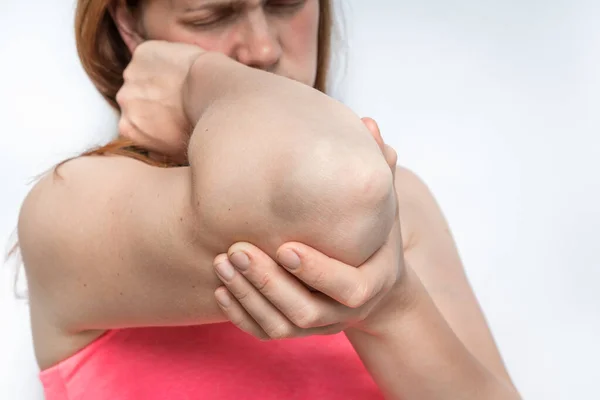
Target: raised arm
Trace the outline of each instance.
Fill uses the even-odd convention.
[[[337,259],[356,266],[360,265],[382,245],[391,228],[395,211],[395,199],[392,173],[376,142],[360,119],[346,107],[322,93],[297,82],[243,66],[221,55],[199,58],[192,70],[189,86],[193,93],[207,93],[218,100],[187,111],[191,119],[198,122],[190,143],[189,161],[195,171],[193,194],[200,216],[200,234],[213,251],[217,251],[237,241],[249,241],[273,256],[280,245],[291,240],[302,241]],[[206,68],[213,72],[210,79],[206,79]],[[229,81],[231,85],[220,85],[224,81]]]
[[[253,241],[269,250],[288,240],[302,240],[355,266],[371,254],[387,236],[394,205],[390,172],[374,141],[357,117],[320,93],[267,73],[253,70],[216,55],[207,55],[190,70],[186,110],[202,110],[189,145],[190,167],[162,169],[121,157],[83,157],[64,164],[59,171],[62,179],[51,173],[37,184],[24,202],[19,219],[19,238],[28,277],[34,333],[38,332],[37,344],[46,340],[50,331],[75,333],[121,327],[200,324],[224,320],[212,296],[219,283],[212,273],[212,259],[237,240]],[[374,227],[382,232],[381,239],[373,236]],[[214,77],[205,85],[199,77]]]

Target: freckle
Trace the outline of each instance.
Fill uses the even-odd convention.
[[[123,296],[123,292],[120,292],[120,296]]]
[[[196,289],[196,286],[194,285],[193,284],[192,289]]]
[[[181,218],[180,216],[180,222],[184,221],[183,220],[182,216]]]
[[[87,288],[87,284],[85,282],[83,286]]]
[[[207,128],[206,127],[205,132],[208,132],[209,130],[209,128]]]
[[[117,277],[120,277],[120,273],[117,273]]]
[[[231,208],[229,208],[228,211],[231,211]]]

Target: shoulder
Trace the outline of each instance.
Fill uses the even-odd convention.
[[[140,162],[125,157],[111,156],[85,156],[65,161],[44,174],[40,175],[22,203],[19,215],[18,230],[21,247],[28,247],[28,238],[32,236],[38,239],[42,233],[52,231],[51,227],[56,226],[57,218],[74,213],[81,210],[70,207],[76,205],[83,205],[81,201],[96,197],[100,194],[106,193],[107,187],[118,187],[120,181],[128,180],[133,175],[139,175],[147,166]],[[33,243],[32,248],[38,248],[39,243]]]
[[[43,253],[47,241],[54,241],[61,230],[55,228],[77,213],[83,211],[80,206],[84,205],[89,199],[96,198],[103,193],[102,188],[108,186],[107,182],[114,182],[125,177],[131,169],[139,168],[137,164],[143,163],[121,157],[85,156],[65,161],[43,174],[37,177],[37,181],[26,196],[21,206],[18,222],[18,236],[20,248],[25,258],[33,254]],[[26,268],[37,263],[26,263]]]
[[[57,256],[56,251],[58,245],[62,246],[77,240],[78,232],[91,227],[83,225],[83,221],[93,221],[97,223],[109,223],[105,214],[103,219],[99,214],[115,209],[119,203],[125,204],[126,197],[137,191],[147,182],[146,186],[166,180],[167,176],[160,176],[173,169],[154,168],[134,159],[120,156],[88,156],[71,159],[54,168],[39,178],[22,203],[18,220],[18,240],[29,277],[37,265],[46,265],[48,257]]]
[[[398,198],[399,210],[403,239],[407,248],[422,240],[424,235],[430,235],[435,232],[449,233],[449,229],[440,207],[432,192],[425,182],[414,172],[404,167],[399,166],[396,168],[395,181],[395,187]]]
[[[153,167],[145,163],[129,157],[108,155],[78,157],[62,162],[45,173],[40,175],[22,204],[21,215],[26,216],[40,206],[46,209],[50,209],[54,206],[58,206],[57,202],[61,202],[69,198],[78,199],[88,196],[96,196],[109,190],[116,190],[124,185],[132,185],[132,178],[139,178],[156,174],[167,169]]]

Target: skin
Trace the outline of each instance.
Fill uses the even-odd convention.
[[[19,231],[30,285],[34,339],[41,367],[49,366],[90,342],[107,328],[128,326],[198,324],[228,319],[247,332],[264,339],[344,331],[387,398],[514,398],[510,381],[464,272],[446,223],[428,188],[412,173],[402,168],[395,170],[392,191],[397,196],[399,214],[388,207],[385,182],[366,202],[338,204],[342,214],[307,215],[309,219],[323,222],[319,228],[294,230],[297,221],[284,221],[275,214],[262,216],[295,241],[287,244],[285,234],[267,239],[249,230],[241,243],[233,236],[244,227],[239,222],[217,227],[207,216],[228,218],[217,200],[233,198],[227,195],[201,204],[197,210],[187,204],[205,192],[202,185],[219,191],[218,182],[244,175],[245,169],[238,166],[219,176],[203,175],[210,164],[231,156],[227,136],[242,140],[249,130],[228,126],[220,108],[208,106],[216,100],[237,98],[236,117],[251,124],[252,140],[274,138],[263,125],[289,108],[282,104],[291,90],[299,93],[294,109],[314,113],[316,100],[334,110],[311,124],[306,116],[298,121],[300,128],[289,135],[297,141],[280,142],[280,152],[296,149],[296,167],[306,173],[293,186],[302,188],[297,198],[327,201],[327,192],[315,191],[315,182],[321,183],[320,189],[335,185],[350,196],[364,195],[365,180],[354,186],[356,170],[339,173],[355,151],[373,159],[368,164],[372,176],[385,176],[374,150],[385,149],[373,121],[365,121],[370,131],[359,128],[358,119],[320,97],[293,87],[278,93],[287,83],[213,57],[198,57],[183,78],[176,79],[186,94],[181,108],[189,124],[196,127],[189,141],[189,168],[161,171],[116,157],[76,160],[64,166],[62,183],[47,177],[35,187],[22,209]],[[189,43],[230,56],[237,61],[311,85],[315,77],[317,1],[307,1],[303,8],[285,17],[269,15],[267,5],[248,0],[237,16],[209,32],[191,33],[182,20],[186,1],[148,1],[134,18],[118,7],[113,11],[124,39],[136,53],[143,37]],[[149,129],[126,129],[135,118],[135,95],[120,95],[120,104],[125,104],[120,126],[129,137],[152,143],[159,152],[166,142],[173,149],[188,141],[173,127],[171,142]],[[269,190],[285,163],[270,158],[276,150],[241,160],[245,163],[264,156],[265,164],[256,166],[271,185],[246,188],[260,195],[258,204],[277,203],[285,210],[302,204],[274,198],[282,190]],[[344,251],[337,254],[318,236],[332,233],[326,228],[345,219],[339,215],[365,215],[365,208],[381,210],[364,219],[379,224],[379,230],[365,222],[352,238],[339,237]],[[318,139],[342,146],[325,168],[344,183],[324,180],[299,161],[314,156],[316,147],[298,150],[299,144]],[[290,248],[300,255],[301,267],[284,272],[274,261],[286,266],[283,251]],[[268,93],[264,116],[257,118],[251,106],[256,100],[237,95]],[[86,304],[99,297],[118,299],[95,309],[75,310],[69,303]],[[92,210],[101,210],[108,197],[113,217],[100,219]],[[353,254],[348,253],[378,231],[386,234]],[[116,256],[89,245],[91,236],[112,249]],[[127,77],[125,87],[132,94],[145,85]],[[343,129],[347,143],[342,144],[336,135],[325,135]],[[158,238],[140,238],[139,232],[158,232]],[[228,135],[203,136],[206,131],[224,130]],[[271,128],[287,124],[284,117],[275,120]],[[309,314],[298,313],[298,304],[306,304]],[[203,76],[217,78],[226,72],[232,72],[210,83]],[[244,269],[241,254],[246,254],[250,262]],[[49,218],[44,207],[53,207],[53,218]],[[168,17],[160,21],[154,17],[162,12]],[[134,190],[128,184],[132,179],[139,183]],[[298,282],[303,282],[317,290],[312,292]],[[105,256],[101,267],[97,260],[99,254]],[[187,53],[180,61],[196,57]],[[46,229],[54,235],[39,236]],[[199,240],[204,235],[217,240]],[[59,220],[61,229],[51,228]],[[75,216],[77,209],[89,210]],[[60,271],[61,279],[52,278]]]
[[[393,223],[394,197],[391,172],[374,138],[356,115],[339,103],[301,83],[265,71],[244,66],[219,53],[207,53],[192,45],[149,42],[137,46],[132,62],[124,74],[125,83],[117,98],[123,110],[119,127],[138,138],[152,138],[167,125],[180,126],[181,118],[196,128],[188,141],[189,167],[161,169],[120,157],[84,157],[65,163],[56,174],[47,175],[33,188],[22,206],[19,221],[19,239],[28,280],[34,343],[41,368],[55,364],[102,334],[106,329],[142,326],[194,325],[226,321],[212,294],[220,283],[213,270],[213,258],[239,240],[251,241],[274,256],[278,246],[289,240],[301,240],[349,263],[359,265],[382,244]],[[302,162],[319,157],[320,163]],[[264,106],[256,108],[259,98]]]
[[[146,39],[193,44],[207,51],[218,52],[245,65],[277,74],[313,87],[317,71],[319,7],[318,0],[244,0],[240,1],[148,0],[141,2],[139,9],[130,11],[120,3],[113,9],[113,15],[123,39],[132,52]],[[187,141],[180,139],[180,132],[194,128],[183,125],[174,130],[164,126],[160,138],[128,134],[138,142],[160,154],[167,154],[183,162],[179,155],[187,150]]]

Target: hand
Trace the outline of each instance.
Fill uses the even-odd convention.
[[[344,264],[300,243],[286,243],[278,249],[276,262],[259,249],[249,243],[237,243],[230,248],[228,253],[217,256],[214,263],[218,275],[225,285],[214,292],[217,300],[226,316],[239,328],[263,340],[296,337],[318,334],[333,334],[352,327],[372,333],[380,320],[380,312],[388,304],[390,289],[400,286],[404,270],[402,244],[398,214],[396,214],[396,221],[385,244],[366,262],[357,268]],[[397,157],[394,150],[383,143],[375,122],[370,119],[363,119],[382,149],[391,168],[395,171]],[[296,263],[290,260],[293,254],[298,255]],[[312,293],[306,285],[317,291]],[[403,293],[405,299],[410,297]]]
[[[217,289],[215,293],[217,301],[228,319],[242,330],[262,340],[291,338],[320,334],[333,334],[351,328],[371,333],[377,332],[381,321],[385,320],[381,310],[387,309],[389,295],[392,289],[400,286],[404,268],[399,224],[397,220],[386,243],[365,263],[357,268],[344,264],[300,243],[287,243],[279,248],[276,262],[259,249],[249,243],[237,243],[230,248],[228,254],[219,255],[214,261],[217,274],[225,286]],[[290,251],[298,255],[299,263],[291,263],[289,258]],[[302,282],[314,288],[316,292],[310,291]]]
[[[183,104],[183,85],[190,69],[196,59],[205,52],[201,48],[192,45],[159,41],[147,41],[137,46],[130,63],[124,72],[124,84],[115,98],[121,109],[119,128],[120,135],[131,140],[137,145],[155,153],[155,158],[159,155],[179,163],[186,163],[187,144],[193,128],[184,111]]]

